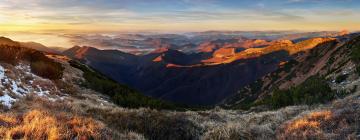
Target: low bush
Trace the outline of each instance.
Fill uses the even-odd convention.
[[[342,74],[340,75],[337,77],[336,77],[335,81],[336,83],[340,83],[344,81],[348,78],[348,75],[346,74]]]

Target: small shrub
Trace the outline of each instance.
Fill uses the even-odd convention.
[[[67,94],[74,95],[76,95],[78,92],[77,88],[76,88],[72,85],[69,83],[67,83],[61,80],[56,80],[54,81],[57,87],[63,92]]]
[[[293,104],[293,100],[291,96],[291,93],[287,90],[275,90],[272,95],[270,101],[270,105],[275,108],[279,108],[284,106],[291,105]]]
[[[337,77],[336,77],[335,81],[336,83],[340,83],[346,80],[348,76],[347,74],[342,75],[344,74],[342,74],[340,75]]]

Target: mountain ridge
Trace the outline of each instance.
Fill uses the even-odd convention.
[[[167,100],[174,101],[179,103],[207,105],[216,104],[226,97],[233,94],[240,87],[250,83],[270,72],[274,71],[279,67],[280,63],[288,61],[294,54],[309,50],[317,46],[335,41],[335,38],[314,38],[296,43],[286,40],[274,41],[272,45],[255,48],[249,48],[240,52],[236,52],[234,48],[228,47],[223,47],[212,53],[186,53],[172,49],[166,48],[160,48],[149,54],[137,56],[133,55],[127,56],[127,54],[119,51],[120,56],[111,58],[111,63],[109,63],[110,59],[105,59],[105,56],[116,56],[112,53],[108,53],[104,51],[98,50],[92,53],[97,55],[92,55],[88,54],[87,57],[81,57],[80,60],[85,61],[90,65],[101,72],[109,76],[113,76],[118,82],[125,83],[139,90],[145,94],[154,97]],[[203,62],[211,57],[220,58],[219,62]],[[70,57],[76,58],[77,54],[70,52],[66,54]],[[197,95],[200,91],[205,92],[203,96]],[[262,43],[262,40],[253,40],[253,41]],[[209,86],[216,90],[207,90]],[[220,57],[216,56],[223,55]]]

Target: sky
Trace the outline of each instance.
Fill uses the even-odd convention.
[[[346,29],[352,31],[360,31],[360,0],[25,0],[0,0],[0,31],[40,31],[63,32],[113,32],[121,31],[125,32],[138,31],[186,32],[193,31],[222,30],[241,30],[245,31],[252,30],[297,30],[306,31],[341,30]]]

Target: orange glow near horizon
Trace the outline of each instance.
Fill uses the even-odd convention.
[[[38,32],[58,32],[62,33],[91,32],[120,32],[122,31],[127,32],[136,31],[140,31],[179,32],[206,31],[213,30],[240,31],[250,31],[285,30],[313,31],[339,31],[345,29],[351,31],[359,31],[360,27],[360,23],[294,23],[234,23],[228,22],[218,23],[214,22],[212,23],[175,23],[171,24],[161,23],[137,23],[127,24],[105,23],[101,23],[81,25],[73,25],[53,23],[43,24],[27,24],[27,25],[19,23],[11,24],[0,24],[0,30],[4,32],[17,32],[21,31]]]

